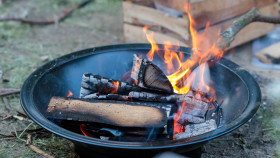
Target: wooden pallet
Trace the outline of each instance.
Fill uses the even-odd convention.
[[[159,10],[155,9],[151,0],[140,1],[141,3],[137,3],[138,0],[122,1],[123,11],[124,35],[124,39],[126,43],[146,43],[148,42],[144,33],[142,27],[146,25],[151,26],[150,28],[154,33],[154,38],[157,43],[164,43],[164,41],[169,41],[173,44],[179,44],[182,46],[191,46],[191,39],[189,31],[189,23],[183,5],[187,0],[155,0],[156,2],[182,12],[184,16],[182,17],[175,17]],[[234,20],[254,7],[258,7],[261,12],[268,14],[278,14],[278,5],[277,0],[234,0],[236,1],[228,0],[191,0],[191,13],[197,22],[197,29],[202,31],[207,19],[212,23],[211,27],[209,29],[209,34],[216,34],[225,30]],[[265,23],[252,23],[243,29],[236,37],[231,46],[232,48],[262,36],[275,29],[276,25]]]

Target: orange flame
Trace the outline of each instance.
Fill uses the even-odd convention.
[[[153,59],[154,54],[156,51],[157,53],[159,49],[157,44],[156,43],[154,39],[154,32],[152,32],[149,34],[147,33],[148,27],[149,26],[144,26],[143,29],[144,33],[145,32],[147,39],[151,44],[151,49],[147,54],[147,56],[148,60],[152,61]]]
[[[115,94],[113,93],[118,93],[119,83],[118,81],[112,81],[112,83],[114,87],[111,92],[111,93]]]
[[[68,92],[67,97],[72,97],[73,95],[73,94],[69,89]]]
[[[205,32],[197,32],[195,28],[196,24],[194,20],[191,16],[189,12],[191,6],[187,4],[185,8],[188,13],[188,16],[190,25],[189,29],[192,37],[192,53],[191,57],[187,60],[183,62],[184,56],[180,51],[179,55],[175,52],[171,50],[171,42],[164,42],[164,62],[166,63],[167,67],[166,71],[168,75],[167,76],[173,87],[175,93],[182,94],[186,94],[191,88],[192,82],[196,82],[195,77],[197,75],[201,76],[199,80],[200,85],[198,90],[203,90],[207,92],[211,92],[211,96],[212,94],[215,98],[215,94],[211,87],[206,82],[203,74],[206,68],[206,65],[200,66],[199,72],[197,74],[191,72],[190,67],[197,63],[200,65],[208,60],[211,56],[215,56],[220,59],[223,55],[223,51],[216,47],[214,42],[210,40],[214,35],[209,33],[208,28],[210,27],[210,23],[208,21],[205,27]],[[148,28],[146,25],[143,29],[149,42],[151,43],[151,50],[148,52],[147,57],[152,62],[154,54],[159,52],[158,46],[153,38],[154,33],[147,33]],[[186,78],[192,73],[193,77],[189,77],[188,78],[188,83],[185,84]]]
[[[175,93],[182,94],[187,94],[194,84],[198,85],[197,89],[198,97],[202,97],[202,93],[210,93],[212,101],[216,99],[215,89],[209,86],[211,82],[210,78],[205,78],[204,74],[208,68],[206,63],[210,58],[214,56],[218,59],[223,56],[224,52],[217,47],[216,46],[213,39],[218,39],[219,33],[214,34],[214,33],[209,31],[210,24],[208,21],[203,32],[198,32],[195,28],[196,24],[190,13],[190,6],[188,3],[184,6],[188,14],[189,24],[190,24],[189,29],[192,39],[192,53],[190,58],[184,61],[184,57],[183,53],[176,53],[176,51],[172,51],[170,42],[164,42],[164,62],[166,63],[166,67],[167,77],[172,85]],[[154,33],[147,33],[148,28],[146,25],[143,29],[149,42],[151,43],[151,49],[147,55],[147,58],[152,61],[155,54],[161,52],[158,46],[153,38]],[[184,132],[182,128],[178,126],[178,121],[182,113],[182,110],[185,106],[184,102],[181,106],[181,110],[179,110],[175,116],[174,121],[174,132],[179,133]],[[189,69],[196,64],[200,65],[198,69],[194,73]]]

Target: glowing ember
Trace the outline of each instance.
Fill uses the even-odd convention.
[[[112,81],[114,88],[111,92],[113,94],[118,92],[119,84],[119,82],[117,81]]]
[[[65,97],[72,97],[73,95],[73,94],[69,89],[67,96]]]
[[[95,137],[93,136],[86,130],[85,125],[86,124],[81,124],[80,127],[81,132],[87,137]]]

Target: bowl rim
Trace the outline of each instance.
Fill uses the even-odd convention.
[[[23,85],[21,89],[20,97],[20,101],[23,109],[28,116],[37,124],[51,132],[68,139],[73,141],[83,143],[99,146],[114,148],[133,149],[160,149],[173,147],[186,146],[194,144],[202,143],[226,134],[234,130],[242,125],[252,118],[258,109],[261,102],[261,92],[258,84],[252,76],[247,71],[231,61],[224,58],[221,58],[218,64],[226,68],[239,77],[243,82],[246,86],[248,91],[248,102],[246,107],[240,116],[230,123],[224,125],[216,130],[214,135],[212,132],[208,133],[198,136],[196,141],[190,141],[186,139],[164,141],[148,142],[124,142],[118,141],[102,140],[94,138],[86,137],[82,135],[72,132],[61,127],[50,121],[46,118],[43,115],[36,107],[33,98],[34,88],[39,80],[46,74],[57,67],[69,62],[83,57],[90,56],[97,53],[104,53],[110,51],[134,50],[147,49],[151,48],[150,44],[135,43],[133,44],[121,44],[102,46],[91,48],[86,49],[78,51],[62,56],[51,61],[43,65],[33,72],[26,80]],[[182,52],[189,55],[191,48],[179,47],[178,52]],[[159,44],[159,48],[163,50],[163,45]]]

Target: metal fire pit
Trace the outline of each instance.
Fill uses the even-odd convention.
[[[103,140],[87,137],[67,130],[47,119],[44,115],[46,109],[49,101],[52,96],[66,96],[69,90],[73,92],[75,97],[79,96],[80,85],[82,76],[85,71],[114,79],[120,79],[124,73],[131,69],[132,65],[133,54],[141,54],[145,55],[151,48],[149,44],[123,44],[121,45],[115,45],[92,48],[72,53],[56,59],[46,64],[39,68],[27,79],[22,88],[21,93],[21,103],[24,110],[32,120],[44,128],[58,135],[68,139],[74,142],[77,152],[86,155],[93,155],[100,154],[106,157],[114,156],[131,157],[150,157],[158,153],[166,151],[171,151],[179,153],[187,152],[195,149],[201,146],[208,141],[232,131],[248,121],[256,112],[260,104],[261,98],[261,93],[258,85],[252,76],[246,71],[234,63],[225,59],[221,59],[219,63],[215,63],[210,67],[211,79],[214,83],[217,95],[217,100],[223,100],[221,107],[223,110],[223,117],[218,129],[212,132],[188,139],[160,141],[146,142],[128,142]],[[181,47],[177,52],[181,51],[189,58],[190,48]],[[155,59],[153,62],[160,67],[162,66],[160,61]],[[163,50],[163,46],[159,44],[160,50]]]

